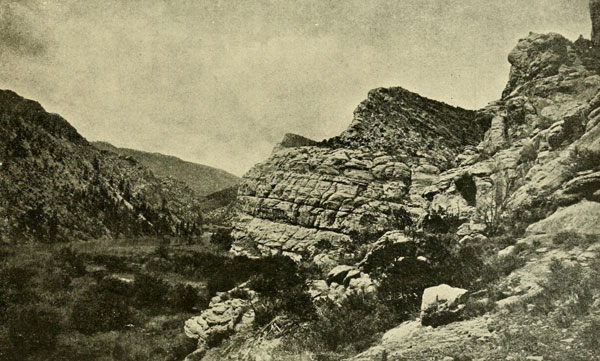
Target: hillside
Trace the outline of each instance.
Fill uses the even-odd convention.
[[[168,178],[158,178],[146,167],[132,158],[98,150],[90,144],[65,120],[57,114],[47,113],[38,102],[25,99],[9,90],[1,90],[0,95],[0,194],[0,240],[8,243],[27,241],[51,242],[146,235],[190,235],[199,232],[201,215],[198,208],[199,196],[183,182]]]
[[[158,153],[153,153],[124,148],[118,148],[106,142],[92,142],[92,145],[101,150],[109,151],[124,156],[130,156],[134,159],[153,172],[157,177],[172,177],[177,180],[186,183],[198,196],[205,196],[233,186],[239,183],[239,178],[236,176],[219,169],[195,163],[185,161],[173,156],[165,155]]]

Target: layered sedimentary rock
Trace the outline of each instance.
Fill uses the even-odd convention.
[[[593,200],[596,195],[597,176],[587,174],[576,175],[574,180],[565,186],[573,176],[568,174],[566,160],[574,147],[598,150],[597,126],[600,122],[600,80],[590,41],[582,38],[572,42],[558,34],[531,34],[519,42],[508,58],[512,65],[509,80],[501,99],[476,112],[453,107],[421,97],[402,88],[376,89],[356,109],[352,123],[340,136],[318,143],[299,138],[301,142],[287,147],[278,147],[272,156],[246,174],[238,195],[240,213],[235,224],[234,252],[257,255],[282,252],[298,259],[319,256],[335,262],[365,243],[372,243],[387,231],[402,230],[407,226],[434,227],[438,216],[466,221],[490,221],[494,214],[510,208],[519,212],[536,207],[549,198],[572,204],[584,198]],[[556,207],[539,206],[540,214],[523,214],[531,219],[549,215]]]
[[[467,147],[476,145],[483,136],[488,116],[478,117],[476,113],[427,99],[401,88],[381,89],[371,91],[368,98],[356,109],[352,125],[341,135],[321,143],[289,148],[279,146],[269,159],[257,165],[247,173],[238,193],[240,215],[235,223],[233,252],[258,255],[282,252],[296,258],[311,258],[324,254],[332,260],[340,259],[363,243],[374,241],[388,230],[401,229],[419,220],[423,215],[420,197],[415,197],[414,187],[426,187],[441,170],[451,166],[455,157]]]

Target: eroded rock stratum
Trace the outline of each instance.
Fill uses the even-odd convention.
[[[500,99],[477,111],[464,110],[425,98],[401,88],[374,89],[357,108],[349,128],[339,136],[319,143],[303,140],[300,146],[279,146],[271,157],[248,172],[238,193],[239,215],[235,223],[233,252],[258,256],[281,252],[296,258],[311,259],[318,255],[326,255],[328,259],[339,260],[361,244],[374,241],[386,231],[427,226],[433,215],[452,216],[464,221],[471,220],[489,204],[498,184],[504,184],[513,209],[520,210],[538,205],[540,214],[526,214],[532,218],[541,218],[556,209],[545,200],[554,197],[567,204],[581,200],[582,185],[570,184],[570,190],[559,190],[569,177],[564,170],[567,156],[573,147],[596,149],[600,99],[597,93],[600,82],[590,41],[581,38],[574,43],[558,34],[532,34],[520,41],[508,57],[512,66],[508,83]],[[587,174],[579,183],[596,184],[596,178]]]
[[[257,165],[246,174],[238,195],[240,214],[236,221],[234,251],[239,253],[261,255],[282,252],[297,258],[311,259],[315,256],[324,254],[336,261],[362,243],[373,241],[388,230],[401,229],[418,222],[425,214],[420,193],[440,172],[449,168],[458,154],[470,146],[475,146],[483,137],[488,117],[421,97],[401,88],[371,90],[368,98],[358,106],[350,128],[338,137],[313,145],[289,148],[281,147],[266,161]]]

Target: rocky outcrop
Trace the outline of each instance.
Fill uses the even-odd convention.
[[[485,121],[476,117],[475,113],[424,98],[400,88],[371,90],[368,99],[359,105],[349,129],[339,136],[315,145],[279,149],[266,161],[257,165],[245,175],[238,194],[239,215],[235,223],[233,251],[240,254],[263,255],[280,252],[299,258],[310,259],[325,254],[331,259],[338,260],[352,252],[360,245],[374,241],[387,231],[404,228],[424,217],[422,200],[414,188],[429,185],[432,178],[450,165],[455,157],[467,146],[476,144],[483,136]]]
[[[338,258],[362,238],[375,237],[388,229],[401,228],[410,223],[410,210],[403,201],[407,196],[411,180],[410,170],[406,164],[384,153],[366,153],[359,150],[312,147],[301,147],[277,152],[267,161],[256,166],[246,175],[238,193],[239,209],[242,213],[235,224],[233,235],[236,239],[233,249],[241,253],[266,254],[273,252],[287,252],[310,258],[321,253],[331,253],[332,258]]]
[[[537,234],[549,234],[570,231],[575,231],[584,234],[600,234],[600,203],[587,201],[585,200],[577,204],[564,208],[558,210],[553,214],[545,219],[530,225],[527,229],[526,233],[530,235]]]
[[[208,348],[223,339],[228,337],[235,332],[239,332],[250,329],[254,321],[254,311],[251,306],[252,301],[256,298],[256,293],[242,286],[240,286],[231,291],[221,293],[212,298],[207,309],[203,311],[200,315],[189,319],[185,323],[184,331],[187,337],[197,340],[198,344],[197,349],[192,355],[188,356],[191,360],[195,359],[200,360]],[[240,293],[244,294],[245,298],[239,298]]]
[[[424,326],[439,326],[457,320],[465,307],[464,302],[466,299],[468,291],[460,288],[455,288],[445,284],[428,288],[424,290],[422,298],[421,311],[421,324]]]
[[[274,147],[273,152],[274,153],[286,148],[290,148],[306,146],[312,146],[318,144],[318,142],[300,135],[289,133],[285,133],[283,140]]]

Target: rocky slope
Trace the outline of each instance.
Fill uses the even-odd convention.
[[[588,187],[596,182],[595,175],[568,174],[568,158],[573,148],[594,151],[599,147],[597,133],[600,79],[589,41],[582,38],[574,43],[557,34],[531,34],[518,44],[508,57],[512,67],[508,84],[501,99],[476,112],[455,108],[423,98],[400,88],[373,90],[356,111],[351,127],[341,135],[314,146],[283,148],[246,174],[238,195],[241,214],[236,224],[235,249],[239,253],[260,254],[283,252],[309,258],[321,253],[335,259],[354,245],[374,240],[387,231],[412,226],[428,228],[438,216],[466,221],[473,220],[490,223],[499,221],[493,213],[510,204],[513,212],[525,212],[523,220],[530,222],[548,215],[558,206],[575,203],[583,198],[598,197]],[[559,190],[570,179],[568,189]]]
[[[190,235],[199,231],[198,195],[184,183],[169,178],[158,178],[147,168],[131,157],[98,150],[86,141],[68,122],[58,115],[47,113],[38,102],[25,99],[11,91],[3,90],[0,94],[0,192],[0,239],[4,242],[37,241],[48,242],[141,235]]]
[[[238,177],[220,169],[182,160],[176,157],[157,153],[153,153],[130,149],[116,147],[106,142],[91,142],[95,147],[99,149],[113,152],[126,157],[130,156],[144,166],[153,172],[157,177],[172,177],[177,180],[185,183],[200,196],[205,196],[235,186],[239,181]]]
[[[500,99],[477,111],[464,110],[421,97],[402,88],[374,89],[357,108],[350,128],[337,137],[317,143],[298,136],[287,136],[267,160],[257,165],[245,175],[238,191],[238,215],[235,222],[233,253],[260,256],[281,253],[299,261],[310,261],[329,274],[326,280],[314,280],[310,282],[311,296],[337,299],[357,290],[367,292],[379,284],[373,264],[399,264],[410,260],[415,278],[421,261],[425,265],[430,261],[414,252],[420,235],[430,232],[449,234],[459,238],[457,249],[497,250],[499,245],[490,244],[490,236],[506,235],[514,244],[498,252],[494,259],[520,259],[527,263],[505,279],[501,297],[480,299],[503,311],[448,326],[442,324],[458,320],[464,306],[463,295],[479,299],[489,290],[464,290],[442,285],[429,291],[435,301],[427,304],[425,289],[421,319],[401,326],[384,337],[382,344],[359,356],[357,360],[387,359],[387,355],[417,358],[424,347],[410,349],[415,342],[428,339],[457,345],[472,336],[482,342],[497,336],[489,326],[490,319],[498,321],[509,307],[526,303],[539,294],[555,258],[586,268],[599,257],[597,242],[600,232],[597,226],[600,203],[600,51],[594,44],[597,40],[597,2],[591,1],[594,43],[581,37],[573,43],[559,34],[530,34],[519,42],[507,57],[512,66],[507,85]],[[583,243],[572,250],[560,246],[564,231],[570,231],[578,239],[591,239],[592,245]],[[271,346],[266,344],[237,354],[261,353]],[[485,350],[494,359],[504,359],[504,352]],[[536,355],[518,354],[531,360],[545,359]],[[199,360],[206,350],[202,349],[195,356]],[[441,326],[434,330],[421,325]]]
[[[236,223],[234,251],[254,255],[278,252],[309,259],[317,255],[338,260],[357,246],[376,239],[388,230],[401,229],[418,221],[423,217],[423,201],[418,192],[438,174],[452,166],[455,157],[464,150],[477,145],[489,123],[489,117],[424,98],[401,88],[371,90],[368,98],[356,109],[354,119],[349,129],[340,136],[317,144],[290,148],[280,145],[268,160],[257,165],[246,174],[238,192],[238,201],[241,214]]]

